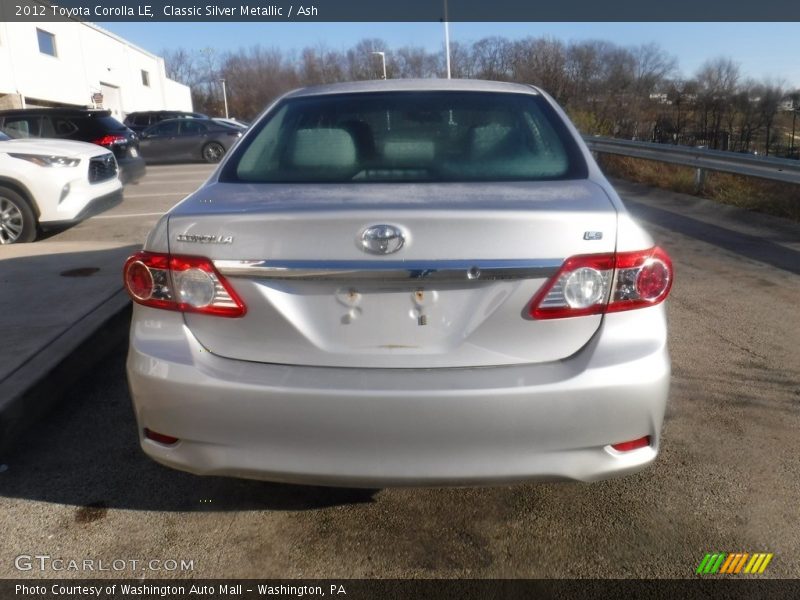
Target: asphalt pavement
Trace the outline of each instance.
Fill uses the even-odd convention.
[[[139,184],[125,186],[123,204],[79,225],[46,232],[36,243],[4,246],[0,252],[0,326],[4,343],[0,345],[0,452],[55,401],[59,390],[72,383],[84,368],[89,368],[114,340],[108,335],[101,343],[88,344],[89,339],[101,325],[113,322],[114,316],[130,302],[122,289],[121,267],[126,257],[140,247],[147,233],[163,212],[193,190],[212,170],[211,165],[164,166],[151,167],[147,176]]]
[[[121,345],[65,394],[65,398],[0,461],[0,577],[321,577],[325,578],[390,577],[691,577],[706,552],[770,552],[776,554],[763,577],[800,577],[800,534],[796,525],[800,494],[800,385],[800,276],[800,226],[684,196],[628,184],[618,185],[630,208],[673,257],[677,276],[668,305],[673,378],[661,455],[652,468],[634,476],[591,484],[569,483],[528,484],[494,488],[354,490],[295,486],[221,478],[199,478],[158,466],[140,453],[124,373],[125,347]],[[139,244],[157,216],[200,182],[209,171],[202,165],[151,168],[145,181],[127,190],[124,204],[43,243],[89,240]],[[119,572],[18,571],[14,557],[39,554],[63,559],[193,561],[191,570],[164,570],[162,562]]]

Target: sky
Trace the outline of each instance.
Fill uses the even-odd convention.
[[[731,58],[740,65],[743,76],[760,80],[766,78],[782,80],[787,87],[800,88],[800,23],[465,23],[450,23],[451,40],[468,43],[489,36],[502,36],[512,39],[549,36],[566,42],[600,38],[624,46],[629,46],[655,42],[677,59],[680,73],[689,78],[706,60],[722,56]],[[254,46],[277,47],[289,51],[321,43],[332,49],[347,49],[363,38],[380,38],[386,41],[390,49],[405,46],[421,46],[432,52],[443,47],[443,25],[439,23],[169,23],[136,22],[132,23],[102,23],[101,26],[156,54],[166,49],[184,48],[189,49],[215,48],[221,52]]]

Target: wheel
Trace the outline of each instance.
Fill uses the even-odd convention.
[[[226,152],[226,151],[223,145],[217,142],[209,142],[203,147],[202,152],[203,159],[208,163],[215,163],[219,162]]]
[[[37,231],[37,221],[29,204],[16,192],[8,188],[0,187],[0,244],[27,243],[35,240]]]

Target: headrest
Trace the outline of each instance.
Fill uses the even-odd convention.
[[[314,129],[300,129],[295,133],[291,157],[291,163],[293,167],[314,168],[344,168],[356,166],[356,148],[351,134],[346,130],[339,128],[316,128]]]

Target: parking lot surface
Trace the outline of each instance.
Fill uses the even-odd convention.
[[[706,552],[770,552],[776,554],[763,577],[800,577],[800,536],[796,524],[800,495],[800,385],[800,321],[797,309],[800,292],[800,227],[683,196],[622,183],[618,188],[631,210],[673,257],[677,276],[668,304],[673,380],[660,457],[652,468],[634,476],[597,483],[536,483],[494,488],[353,490],[294,486],[220,478],[199,478],[158,466],[140,452],[124,374],[125,347],[121,345],[67,393],[57,407],[0,460],[0,577],[404,577],[691,577]],[[127,188],[123,205],[39,243],[92,240],[139,244],[160,214],[199,184],[211,171],[204,165],[150,167],[145,181]],[[156,564],[118,572],[18,571],[13,557],[38,554],[67,559],[193,561],[191,570],[163,570]]]

